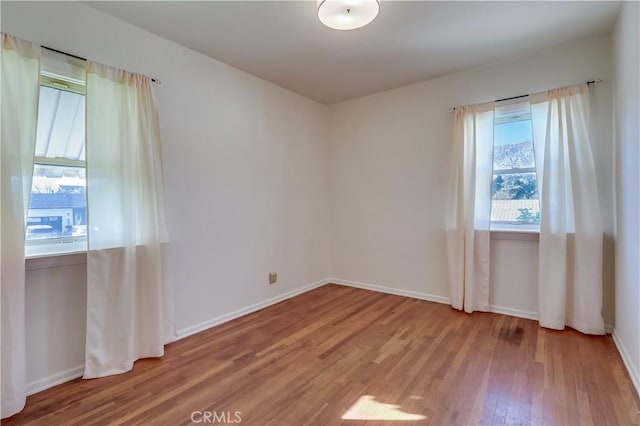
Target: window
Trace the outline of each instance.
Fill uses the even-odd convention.
[[[495,230],[539,230],[540,214],[532,130],[530,107],[529,103],[518,98],[517,102],[504,103],[496,106],[495,117],[493,161],[493,174],[491,227]]]
[[[71,251],[86,250],[87,218],[86,209],[85,130],[85,90],[83,81],[71,76],[52,73],[42,70],[41,80],[33,179],[27,218],[25,252],[28,257]]]

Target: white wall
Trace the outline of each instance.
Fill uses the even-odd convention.
[[[85,5],[73,2],[13,3],[2,1],[1,6],[2,31],[38,43],[89,58],[96,61],[159,78],[163,83],[155,87],[161,123],[168,218],[171,237],[168,272],[175,291],[177,328],[190,333],[213,319],[301,288],[329,276],[328,173],[327,115],[325,106],[305,98],[113,18]],[[82,294],[85,277],[76,266],[29,272],[27,278],[27,334],[35,337],[28,340],[28,374],[31,382],[83,363],[75,348],[83,346],[84,329],[74,324],[63,338],[41,337],[74,321],[83,321],[85,307]],[[278,284],[268,286],[268,271],[278,271]],[[73,352],[63,364],[57,356],[67,349]],[[48,297],[54,289],[56,297]]]
[[[613,322],[613,256],[611,248],[613,229],[613,165],[611,101],[610,37],[602,36],[544,50],[535,54],[497,64],[473,69],[330,106],[332,239],[331,252],[331,275],[338,279],[388,287],[398,290],[448,298],[444,234],[446,190],[450,153],[452,118],[449,107],[471,104],[540,91],[599,78],[605,80],[592,88],[592,131],[608,250],[605,256],[605,323]],[[501,240],[494,243],[491,251],[492,263],[491,303],[505,310],[526,315],[537,315],[537,241]]]
[[[84,254],[79,254],[56,259],[35,259],[27,261],[26,282],[26,298],[27,314],[26,318],[27,372],[28,391],[31,393],[48,387],[57,380],[64,381],[67,377],[81,374],[85,353],[86,307],[86,258]]]
[[[614,338],[632,377],[638,393],[640,393],[640,231],[639,223],[640,199],[640,85],[638,80],[640,76],[640,4],[636,2],[625,2],[614,31],[615,106],[616,164],[616,235],[615,246],[616,250],[615,321]]]

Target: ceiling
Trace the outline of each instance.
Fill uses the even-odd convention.
[[[549,2],[462,2],[400,1],[382,0],[380,14],[369,26],[351,31],[337,31],[324,27],[317,19],[315,1],[127,1],[86,2],[91,6],[146,30],[322,103],[329,104],[432,78],[476,66],[492,63],[547,47],[610,31],[620,8],[620,2],[553,1]]]

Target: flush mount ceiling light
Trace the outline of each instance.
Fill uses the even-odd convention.
[[[380,4],[379,0],[317,0],[317,11],[319,20],[325,25],[330,28],[340,30],[350,30],[360,28],[368,24],[374,20],[378,14],[380,9]]]

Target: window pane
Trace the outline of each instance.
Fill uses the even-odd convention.
[[[75,237],[86,236],[86,184],[85,169],[81,167],[42,165],[35,164],[34,169],[34,174],[31,194],[29,203],[26,238],[28,240],[35,240],[66,237]]]
[[[536,177],[536,173],[518,173],[514,174],[498,174],[493,176],[493,186],[492,211],[491,220],[494,221],[520,224],[533,223],[539,223],[540,219],[538,195]]]
[[[494,154],[494,170],[506,170],[516,168],[531,168],[535,167],[533,146],[532,141],[532,129],[530,120],[521,120],[495,125],[495,131]]]
[[[536,175],[536,173],[515,173],[513,174],[495,174],[493,177],[493,200],[513,200],[534,199],[538,198]]]
[[[36,150],[36,157],[60,158],[85,161],[85,96],[80,94],[49,87],[41,86],[40,91],[37,129]]]
[[[494,137],[494,169],[492,193],[492,208],[491,221],[495,224],[510,224],[519,225],[540,223],[540,214],[536,175],[535,170],[535,159],[532,138],[532,125],[530,115],[530,107],[528,102],[516,102],[503,105],[496,108],[496,121]]]

